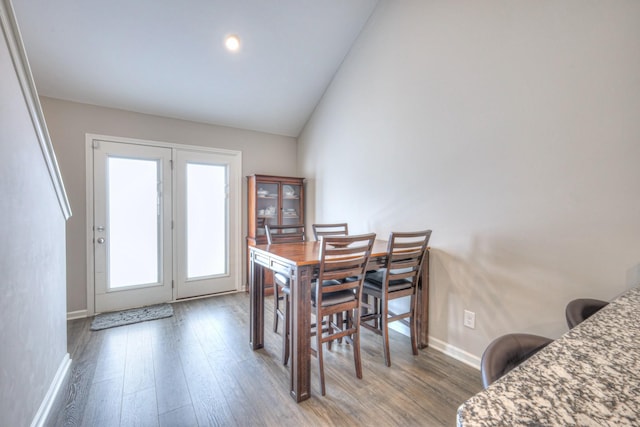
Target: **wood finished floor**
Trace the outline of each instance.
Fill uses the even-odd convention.
[[[271,299],[266,299],[265,348],[255,352],[250,349],[248,339],[249,300],[247,293],[174,303],[174,317],[99,331],[89,331],[91,319],[81,319],[68,322],[68,349],[72,359],[70,373],[49,416],[47,426],[272,426],[334,426],[351,425],[454,426],[457,406],[482,389],[479,371],[431,349],[421,350],[419,356],[412,356],[408,337],[391,332],[392,367],[384,366],[380,337],[364,329],[362,333],[363,380],[356,379],[351,348],[347,343],[334,345],[331,351],[325,351],[326,397],[320,395],[317,359],[312,356],[311,399],[297,405],[288,395],[289,374],[280,361],[281,335],[272,332]]]

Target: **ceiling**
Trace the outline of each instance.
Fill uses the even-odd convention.
[[[375,7],[378,0],[109,0],[12,0],[38,93],[44,96],[168,117],[253,130],[294,137],[298,135]],[[239,52],[231,53],[224,48],[224,36],[237,33],[242,43]]]

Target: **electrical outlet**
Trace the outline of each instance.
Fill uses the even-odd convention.
[[[470,311],[465,309],[464,312],[463,325],[468,328],[475,329],[475,312]]]

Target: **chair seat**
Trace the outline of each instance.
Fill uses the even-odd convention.
[[[352,301],[355,299],[355,295],[352,291],[348,290],[326,293],[323,295],[322,304],[323,307],[339,304]],[[323,282],[323,287],[326,287],[340,284],[340,282],[335,280],[328,280]],[[311,297],[313,306],[316,307],[316,285],[314,285],[312,289],[312,293]]]
[[[384,282],[384,271],[379,270],[372,273],[367,273],[365,277],[364,285],[364,289],[381,290]],[[389,291],[392,292],[406,289],[411,288],[413,282],[409,279],[401,279],[399,280],[391,280],[389,283]]]

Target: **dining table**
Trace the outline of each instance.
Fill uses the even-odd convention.
[[[251,349],[256,350],[264,347],[264,268],[290,276],[290,343],[291,347],[290,368],[290,396],[298,403],[310,398],[310,391],[311,295],[312,283],[317,274],[320,261],[320,253],[321,243],[317,241],[304,241],[304,242],[268,244],[249,246],[250,341]],[[417,307],[416,311],[418,346],[423,349],[428,346],[429,253],[427,249],[418,286]],[[372,270],[384,267],[387,251],[387,241],[375,240],[367,269]]]
[[[457,425],[461,427],[518,426],[640,426],[640,287],[635,287],[627,291],[581,323],[551,343],[491,385],[462,404],[457,411]]]

